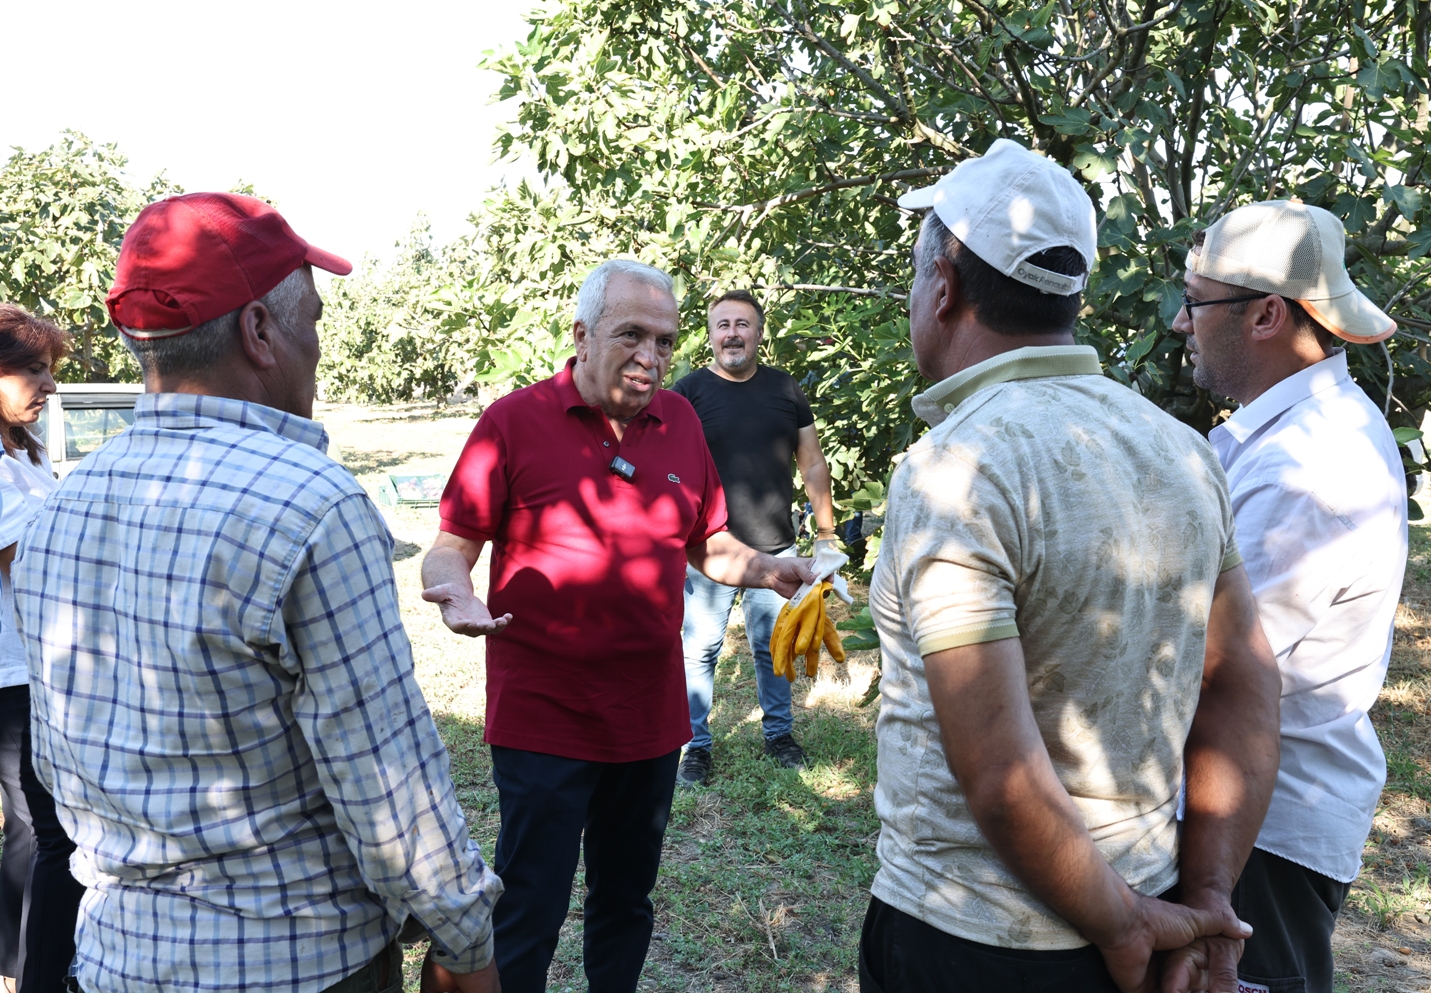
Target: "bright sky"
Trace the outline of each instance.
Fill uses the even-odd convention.
[[[488,188],[519,170],[491,162],[495,125],[511,115],[511,107],[489,103],[499,84],[497,75],[476,68],[482,53],[524,38],[530,0],[406,0],[402,3],[252,0],[240,4],[221,0],[53,0],[0,4],[0,36],[7,37],[4,94],[0,101],[0,150],[18,145],[32,152],[52,144],[67,127],[120,146],[136,184],[163,170],[187,191],[228,190],[242,179],[273,200],[301,237],[356,262],[365,254],[387,258],[421,211],[427,214],[439,243],[460,234]]]

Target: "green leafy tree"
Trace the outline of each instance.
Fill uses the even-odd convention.
[[[1014,138],[1064,164],[1082,178],[1099,211],[1101,257],[1080,322],[1079,337],[1098,348],[1109,373],[1205,431],[1225,407],[1193,386],[1181,339],[1170,333],[1192,233],[1238,203],[1293,195],[1345,219],[1352,278],[1393,312],[1404,331],[1388,346],[1352,346],[1353,371],[1371,395],[1404,421],[1427,399],[1431,234],[1426,229],[1428,0],[1364,3],[1055,0],[1033,7],[993,0],[827,3],[775,0],[567,0],[537,8],[527,40],[491,61],[520,110],[498,143],[505,154],[534,160],[543,180],[498,193],[475,217],[471,272],[428,319],[464,328],[478,369],[518,383],[550,373],[566,353],[574,290],[591,264],[617,252],[673,271],[688,333],[674,373],[704,361],[703,306],[713,292],[734,286],[760,287],[771,310],[766,360],[793,371],[812,398],[842,501],[873,503],[892,460],[918,432],[907,401],[921,386],[910,359],[903,295],[918,218],[895,206],[899,192],[930,181],[1000,137]]]
[[[61,369],[64,378],[82,381],[138,381],[139,371],[109,320],[103,301],[113,281],[115,259],[126,228],[146,202],[179,191],[159,175],[146,190],[133,187],[122,172],[127,161],[112,144],[97,144],[78,132],[67,131],[58,143],[32,155],[18,148],[0,170],[0,299],[19,304],[75,332],[78,340],[74,358]]]
[[[465,263],[471,248],[461,242],[446,251],[434,251],[426,221],[420,221],[389,266],[367,258],[349,278],[333,279],[326,290],[323,329],[324,356],[318,373],[326,400],[389,403],[428,399],[441,401],[470,382],[475,359],[467,344],[472,335],[465,319],[447,322],[442,317],[456,286],[463,286],[470,277]]]

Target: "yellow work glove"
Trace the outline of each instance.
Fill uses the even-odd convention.
[[[788,673],[792,664],[793,637],[791,630],[795,623],[795,614],[791,611],[788,602],[782,608],[773,627],[769,649],[771,656],[774,675],[785,676],[789,681],[794,680]]]
[[[782,609],[773,628],[770,648],[773,671],[793,683],[797,677],[794,658],[804,656],[806,675],[814,678],[817,674],[820,648],[823,642],[837,661],[843,661],[844,653],[833,623],[826,613],[824,597],[833,587],[826,581],[811,589],[794,609],[787,603]]]
[[[829,652],[834,662],[839,663],[845,662],[846,657],[842,641],[834,621],[826,614],[822,633],[824,646]]]
[[[811,601],[818,598],[813,590],[794,609],[786,602],[778,616],[772,632],[770,648],[774,673],[783,676],[792,683],[796,677],[794,659],[799,653],[796,648],[806,627],[814,624],[811,612],[818,610],[818,604]]]

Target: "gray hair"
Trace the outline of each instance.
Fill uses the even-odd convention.
[[[674,284],[671,276],[658,268],[633,260],[616,258],[605,261],[589,273],[579,290],[574,321],[581,322],[589,331],[596,327],[604,312],[607,286],[613,275],[625,275],[640,283],[674,295]]]
[[[916,272],[921,275],[928,276],[935,270],[938,259],[943,258],[953,263],[958,254],[960,243],[943,223],[934,210],[928,210],[920,225],[925,238],[918,244],[919,252],[916,261]]]
[[[123,340],[145,374],[171,375],[202,372],[221,361],[232,346],[238,330],[239,308],[197,326],[187,333],[170,337],[147,339],[134,339],[124,335]],[[298,319],[298,308],[306,288],[305,267],[300,267],[259,299],[279,326],[287,333]]]

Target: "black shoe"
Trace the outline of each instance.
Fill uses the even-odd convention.
[[[711,750],[707,748],[691,748],[686,750],[678,769],[677,784],[684,787],[690,787],[705,784],[710,774],[712,766],[712,757]]]
[[[788,733],[765,741],[765,753],[783,767],[793,769],[806,767],[806,756],[802,748],[795,740],[792,735]]]

